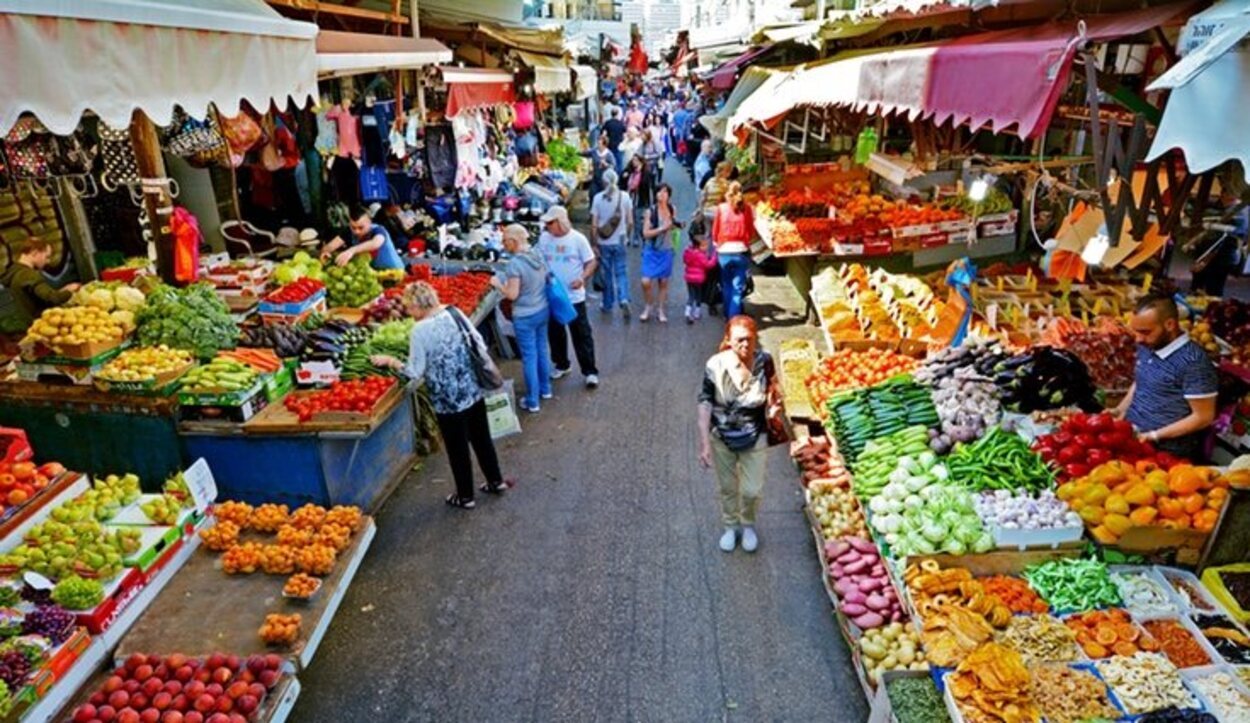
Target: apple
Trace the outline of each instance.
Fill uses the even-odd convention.
[[[218,712],[224,713],[228,713],[234,709],[234,700],[227,696],[218,697],[216,708]]]
[[[253,655],[248,657],[246,663],[248,670],[257,675],[268,667],[265,656],[263,655]]]
[[[161,719],[161,723],[185,723],[185,719],[182,712],[175,710],[170,710],[165,712]]]
[[[124,708],[118,712],[116,720],[120,723],[141,723],[140,714],[132,708]]]
[[[78,707],[74,713],[73,720],[77,723],[85,723],[96,718],[97,714],[96,706],[89,703]]]
[[[153,676],[154,670],[152,666],[145,663],[135,668],[133,675],[134,679],[141,682],[145,681]]]
[[[136,653],[129,656],[125,662],[125,666],[128,671],[133,672],[140,666],[146,664],[147,660],[146,656]]]
[[[244,716],[236,712],[229,713],[229,719],[230,723],[248,723],[247,718]]]
[[[139,711],[149,706],[150,698],[142,692],[138,692],[131,695],[129,705]]]
[[[236,708],[243,716],[250,716],[256,710],[259,705],[259,700],[255,697],[249,694],[245,694],[236,700]]]
[[[262,701],[266,693],[266,687],[259,683],[253,683],[249,685],[248,694]]]
[[[114,675],[107,679],[101,689],[106,693],[111,693],[122,688],[125,682],[124,678]]]
[[[212,696],[215,698],[222,696],[224,693],[224,688],[220,684],[212,683],[206,687],[205,693]]]
[[[212,670],[206,667],[198,668],[193,676],[195,680],[207,683],[211,681],[212,677]]]
[[[267,667],[271,670],[279,670],[283,663],[283,658],[277,654],[271,653],[266,656],[266,661]]]
[[[171,705],[171,709],[182,712],[187,711],[191,704],[191,702],[187,695],[181,693],[174,695]]]
[[[205,693],[206,687],[204,683],[198,681],[194,681],[184,686],[184,693],[192,700]]]
[[[205,661],[205,666],[211,669],[215,669],[223,666],[226,662],[226,657],[220,653],[214,653],[209,655]]]
[[[161,663],[162,659],[159,655],[151,654],[147,656],[146,663],[154,668]]]
[[[226,690],[226,694],[232,699],[236,700],[247,693],[249,687],[247,683],[240,681],[231,684]]]
[[[186,655],[178,653],[174,653],[165,658],[165,664],[170,669],[175,670],[187,664],[188,660]]]
[[[152,677],[145,680],[141,688],[144,694],[151,698],[161,691],[163,687],[162,680],[155,677]]]
[[[207,713],[213,710],[216,704],[216,699],[212,696],[206,693],[196,698],[194,704],[194,708],[201,713]]]
[[[231,669],[223,666],[215,669],[212,675],[212,679],[216,682],[224,685],[230,682],[233,677],[234,673]]]
[[[163,662],[155,666],[153,673],[154,677],[164,680],[168,679],[170,676],[170,668]]]
[[[98,707],[104,705],[107,701],[107,695],[102,691],[96,691],[89,697],[88,702],[92,705]]]
[[[151,705],[157,709],[163,711],[169,708],[172,704],[173,696],[167,692],[161,691],[152,697]]]
[[[141,683],[133,678],[125,682],[122,689],[129,694],[133,694],[140,691],[141,687]]]
[[[131,695],[124,690],[119,690],[111,693],[108,699],[109,704],[119,711],[129,705]]]
[[[140,723],[159,723],[161,712],[154,708],[148,707],[140,713]]]
[[[218,712],[206,719],[206,723],[230,723],[230,719],[227,714]]]
[[[188,665],[183,665],[176,669],[174,673],[174,678],[179,681],[185,683],[191,680],[195,674],[195,669]]]
[[[204,716],[198,711],[188,711],[184,716],[183,723],[204,723]]]
[[[280,677],[279,673],[275,670],[270,669],[262,672],[259,677],[259,682],[264,685],[268,689],[272,689],[277,683]]]
[[[235,679],[247,683],[253,683],[256,679],[255,674],[249,669],[244,669],[236,675]]]
[[[116,710],[113,706],[105,704],[107,705],[100,706],[97,710],[97,717],[106,723],[113,721],[116,717]]]
[[[181,692],[183,687],[182,683],[176,680],[168,680],[162,688],[163,691],[168,693],[172,696],[176,696]]]

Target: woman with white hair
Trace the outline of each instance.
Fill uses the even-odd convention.
[[[550,312],[546,294],[548,267],[541,254],[530,245],[528,231],[520,224],[510,224],[502,232],[504,249],[512,256],[500,276],[492,277],[492,284],[506,298],[512,302],[512,318],[520,351],[526,388],[521,407],[534,414],[540,410],[540,399],[552,399],[550,350],[548,343],[548,324]]]
[[[630,317],[629,284],[625,243],[633,236],[634,220],[633,199],[619,188],[619,178],[614,171],[608,170],[604,172],[604,190],[593,198],[591,205],[591,239],[597,246],[602,267],[604,288],[601,311],[608,314],[619,304],[625,319]]]
[[[448,505],[469,510],[475,507],[471,448],[486,479],[478,489],[491,494],[501,494],[513,485],[512,481],[503,479],[487,420],[483,391],[478,383],[469,344],[485,349],[485,344],[479,333],[458,309],[441,304],[436,290],[427,282],[416,282],[404,289],[403,300],[408,314],[416,321],[410,334],[408,359],[406,363],[387,355],[374,355],[370,361],[376,366],[402,370],[412,380],[424,380],[430,395],[457,489],[445,499]]]

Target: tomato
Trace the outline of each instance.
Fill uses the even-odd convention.
[[[1096,467],[1109,461],[1113,458],[1112,453],[1105,449],[1099,448],[1095,448],[1088,451],[1087,458],[1087,462],[1090,467]]]
[[[24,481],[33,478],[36,472],[36,468],[34,464],[30,462],[19,462],[12,465],[10,472],[17,480]]]
[[[1066,465],[1075,462],[1084,456],[1084,448],[1074,445],[1059,449],[1057,456],[1058,463]]]

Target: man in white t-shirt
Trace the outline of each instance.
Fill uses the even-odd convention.
[[[634,209],[630,196],[619,188],[617,173],[609,169],[603,173],[604,190],[595,196],[591,205],[591,234],[598,246],[603,275],[603,293],[601,311],[608,314],[618,302],[627,321],[630,317],[629,284],[625,243],[627,239],[633,238]]]
[[[549,342],[553,366],[552,379],[558,379],[570,373],[571,367],[566,336],[571,334],[573,347],[587,387],[592,389],[598,387],[599,381],[595,360],[593,335],[586,308],[586,286],[593,275],[598,262],[591,246],[585,235],[573,229],[566,208],[554,205],[539,219],[544,229],[540,236],[537,247],[553,274],[563,282],[577,311],[577,316],[567,327],[551,319],[548,326]]]

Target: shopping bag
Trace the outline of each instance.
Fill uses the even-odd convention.
[[[516,401],[513,380],[508,379],[500,389],[486,393],[484,399],[490,432],[493,440],[522,432],[516,410]]]
[[[570,298],[567,289],[562,281],[552,273],[549,272],[546,288],[548,302],[552,318],[559,323],[567,325],[577,318],[577,311]]]

